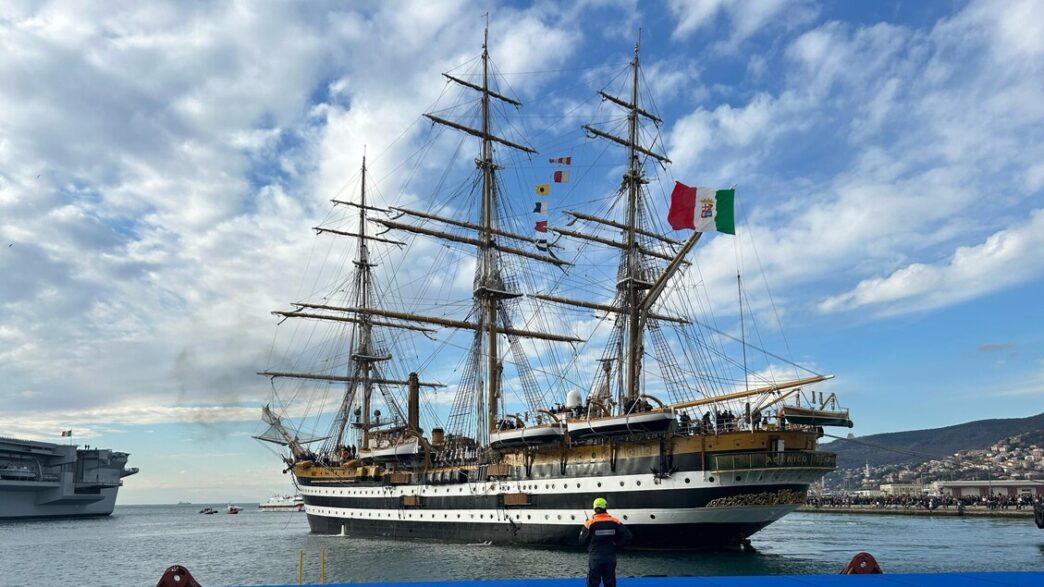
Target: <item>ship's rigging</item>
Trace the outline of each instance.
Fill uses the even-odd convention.
[[[575,527],[593,496],[606,496],[629,522],[640,545],[656,548],[736,544],[803,503],[806,488],[835,467],[835,455],[816,450],[822,427],[852,425],[834,396],[805,390],[831,376],[811,372],[780,382],[766,350],[764,373],[752,369],[744,323],[737,339],[714,318],[703,272],[692,251],[704,235],[697,231],[682,239],[667,235],[655,189],[666,195],[657,171],[668,169],[657,116],[644,98],[639,43],[621,75],[625,88],[600,88],[595,109],[615,112],[582,125],[584,138],[551,164],[587,163],[570,168],[585,187],[569,191],[537,183],[536,198],[560,194],[555,206],[525,201],[539,166],[536,146],[520,131],[522,103],[491,60],[487,33],[475,69],[445,73],[446,86],[468,97],[424,114],[429,139],[417,153],[478,150],[468,178],[452,185],[454,164],[421,195],[403,185],[391,198],[377,192],[364,155],[357,194],[332,199],[339,214],[314,228],[321,239],[352,244],[341,262],[329,263],[332,282],[273,314],[299,327],[262,373],[273,381],[273,405],[262,410],[267,429],[259,438],[287,446],[292,454],[284,459],[301,489],[310,526],[317,533],[551,544],[575,544]],[[596,198],[600,167],[612,165],[623,177],[607,197]],[[550,149],[558,150],[565,134],[549,125]],[[418,162],[406,177],[434,175]],[[569,176],[559,169],[552,174],[557,186]],[[540,215],[531,233],[525,227],[534,214]],[[625,150],[623,166],[613,155]]]
[[[431,124],[479,141],[475,180],[456,193],[454,207],[443,201],[422,210],[415,205],[374,205],[367,196],[367,169],[364,157],[358,200],[332,200],[357,215],[354,231],[323,224],[315,232],[356,241],[352,276],[345,284],[343,303],[303,301],[273,313],[281,317],[334,323],[349,342],[346,350],[326,347],[346,359],[343,372],[273,368],[261,373],[274,379],[344,384],[334,407],[325,401],[312,406],[314,413],[333,413],[320,454],[333,455],[347,447],[368,450],[375,434],[384,442],[395,442],[394,432],[410,432],[404,391],[409,385],[408,371],[422,372],[416,386],[434,391],[449,408],[442,413],[450,437],[446,445],[468,450],[489,446],[490,434],[511,419],[529,427],[549,422],[541,414],[587,377],[585,418],[618,416],[651,408],[649,400],[677,411],[695,409],[697,419],[705,405],[751,415],[795,396],[782,391],[827,379],[819,375],[779,384],[730,359],[721,336],[699,318],[709,313],[709,307],[693,307],[692,297],[676,291],[691,286],[687,256],[703,235],[697,231],[684,240],[667,237],[650,198],[647,162],[666,168],[671,159],[658,151],[660,118],[642,105],[640,47],[636,42],[629,66],[628,98],[601,89],[596,93],[601,102],[626,113],[623,134],[593,123],[581,126],[590,141],[626,149],[626,164],[621,184],[597,213],[565,209],[569,223],[550,229],[560,239],[550,243],[523,232],[502,179],[501,152],[529,157],[537,152],[523,140],[500,135],[492,116],[497,107],[523,108],[521,102],[492,85],[493,71],[486,34],[476,84],[459,75],[444,74],[447,83],[478,94],[477,124],[457,121],[440,109],[423,115]],[[441,241],[461,259],[475,259],[469,308],[442,303],[440,312],[390,308],[403,298],[378,291],[370,245],[392,248],[408,247],[416,238]],[[448,373],[425,377],[421,367],[432,364],[434,354],[460,348],[465,353],[452,381],[437,381]],[[619,254],[611,296],[585,272],[593,263],[604,264],[611,250]],[[579,335],[562,328],[576,311],[597,312],[597,332],[609,324],[604,336]],[[424,361],[409,338],[419,336],[438,340],[437,349]],[[446,333],[469,332],[467,345],[451,342]],[[428,405],[431,427],[443,428],[441,415]],[[603,340],[605,346],[594,362],[586,347]],[[411,357],[396,357],[392,347],[411,346]],[[643,120],[654,128],[651,142],[643,129]],[[763,379],[753,390],[745,381],[753,377]],[[574,295],[586,289],[597,297],[578,298]],[[730,368],[743,371],[739,378],[725,374]],[[505,365],[512,367],[511,380],[505,380]],[[451,401],[439,389],[449,386]],[[573,254],[563,242],[577,244]],[[474,209],[475,217],[461,215]]]

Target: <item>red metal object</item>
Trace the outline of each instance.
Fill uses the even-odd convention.
[[[173,565],[167,569],[161,577],[156,587],[202,587],[192,576],[189,570],[180,565]]]
[[[840,573],[841,575],[862,574],[882,574],[884,573],[874,557],[868,553],[864,552],[860,552],[853,557]]]

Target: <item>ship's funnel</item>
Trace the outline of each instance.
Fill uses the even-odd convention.
[[[408,427],[411,431],[420,432],[419,423],[419,379],[417,373],[410,373],[408,379]]]

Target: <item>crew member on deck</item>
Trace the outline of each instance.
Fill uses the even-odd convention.
[[[596,515],[586,520],[580,534],[580,544],[588,548],[589,568],[587,578],[587,587],[598,587],[600,583],[606,587],[616,587],[616,550],[631,540],[631,534],[619,520],[607,513],[607,501],[599,496],[592,504]]]

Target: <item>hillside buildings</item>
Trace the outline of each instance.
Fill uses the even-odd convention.
[[[941,459],[930,460],[917,464],[893,464],[878,466],[865,465],[861,467],[840,470],[826,480],[822,490],[864,496],[887,496],[947,495],[957,497],[1021,496],[1044,497],[1044,432],[1037,431],[1008,438],[983,449],[963,450]]]

